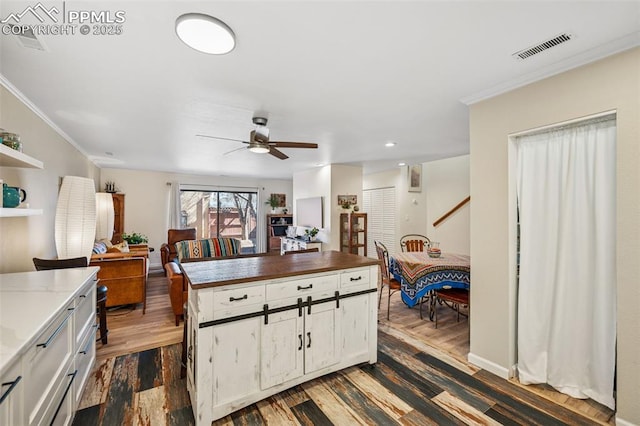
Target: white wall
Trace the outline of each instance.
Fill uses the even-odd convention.
[[[323,197],[323,226],[317,236],[317,240],[328,244],[330,240],[331,220],[331,207],[330,203],[331,193],[331,165],[326,166],[294,173],[292,189],[294,224],[296,224],[296,209],[295,200],[316,197]],[[297,230],[298,235],[303,234],[303,228]],[[328,245],[322,248],[328,250]]]
[[[517,361],[515,332],[516,290],[513,281],[513,261],[514,234],[509,225],[514,215],[510,196],[508,139],[510,134],[611,110],[617,111],[617,324],[617,419],[630,424],[640,424],[640,309],[640,261],[640,167],[640,143],[640,47],[558,75],[473,105],[470,110],[471,160],[471,260],[472,264],[471,309],[471,355],[507,371]]]
[[[440,241],[441,250],[464,254],[470,254],[470,208],[469,203],[437,227],[433,227],[433,222],[468,196],[470,192],[469,173],[469,155],[423,163],[422,193],[408,192],[407,177],[408,169],[404,167],[379,173],[364,175],[363,180],[363,190],[390,187],[396,187],[396,232],[397,240],[394,247],[389,249],[392,253],[401,251],[398,239],[404,235],[412,233],[424,234],[434,241]]]
[[[345,212],[338,204],[338,195],[356,195],[358,204],[362,206],[362,168],[358,166],[332,165],[331,188],[330,204],[332,217],[331,222],[336,225],[331,227],[331,239],[330,250],[340,250],[340,214]]]
[[[24,153],[44,162],[44,170],[0,167],[0,179],[11,186],[18,186],[26,189],[29,207],[43,209],[43,216],[9,218],[0,218],[0,273],[27,271],[34,270],[32,257],[53,258],[57,257],[54,238],[54,221],[60,178],[69,175],[93,178],[97,185],[99,169],[13,94],[4,87],[0,85],[0,127],[8,131],[19,134],[23,143]]]
[[[107,181],[113,181],[120,192],[125,193],[125,232],[141,232],[149,237],[149,245],[155,248],[155,252],[151,254],[151,266],[157,268],[160,264],[159,247],[167,240],[167,230],[171,227],[169,223],[169,204],[171,189],[167,183],[176,182],[183,184],[196,184],[223,187],[236,187],[259,188],[259,199],[258,204],[260,229],[264,229],[265,217],[271,210],[264,202],[272,193],[285,193],[287,206],[292,212],[292,181],[286,180],[223,177],[179,174],[162,172],[143,171],[105,168],[101,172],[101,189]],[[265,235],[260,237],[259,241],[263,244],[266,237],[266,230]],[[258,251],[264,251],[264,245],[260,245]]]
[[[424,183],[426,188],[427,222],[427,230],[426,234],[431,240],[440,242],[441,251],[468,255],[470,251],[470,203],[466,204],[434,228],[433,223],[463,200],[470,195],[469,166],[470,159],[469,155],[457,157],[429,162],[423,164]]]

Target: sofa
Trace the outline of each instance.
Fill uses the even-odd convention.
[[[175,243],[175,250],[177,257],[177,262],[170,261],[164,265],[172,309],[175,316],[175,325],[178,326],[180,318],[184,313],[183,306],[187,300],[187,295],[188,289],[186,281],[179,266],[179,262],[186,261],[190,261],[207,260],[213,258],[222,258],[239,256],[241,251],[241,241],[237,239],[224,237],[198,240],[186,240]]]
[[[161,258],[163,269],[167,263],[174,260],[177,256],[175,249],[175,243],[185,240],[196,240],[196,228],[188,228],[186,229],[169,229],[167,236],[167,243],[163,243],[160,248]]]
[[[91,257],[89,265],[101,267],[98,273],[100,284],[108,287],[106,307],[112,307],[116,306],[143,303],[143,314],[146,313],[146,288],[148,269],[148,255],[149,251],[147,245],[130,245],[127,252],[111,249],[104,253],[94,253]]]

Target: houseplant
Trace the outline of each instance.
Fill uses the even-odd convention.
[[[305,231],[305,235],[306,239],[310,241],[314,241],[319,231],[320,230],[316,227],[311,228],[313,229],[306,229]]]
[[[280,206],[280,202],[276,195],[277,194],[271,194],[269,198],[265,202],[265,204],[268,204],[271,208],[272,213],[275,213],[275,209]]]
[[[121,236],[123,240],[127,241],[128,244],[144,244],[148,243],[148,238],[146,235],[134,232],[134,233],[129,234],[124,232]]]

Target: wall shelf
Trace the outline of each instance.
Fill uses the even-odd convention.
[[[44,214],[42,209],[13,208],[0,208],[0,217],[18,217],[35,216]]]
[[[43,162],[16,150],[10,148],[5,145],[0,144],[0,167],[13,167],[30,168],[43,169]]]

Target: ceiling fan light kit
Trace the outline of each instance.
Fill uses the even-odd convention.
[[[194,49],[201,52],[211,54],[226,54],[235,48],[235,35],[229,26],[220,20],[211,16],[199,13],[188,13],[180,16],[176,19],[176,34],[185,44]]]

